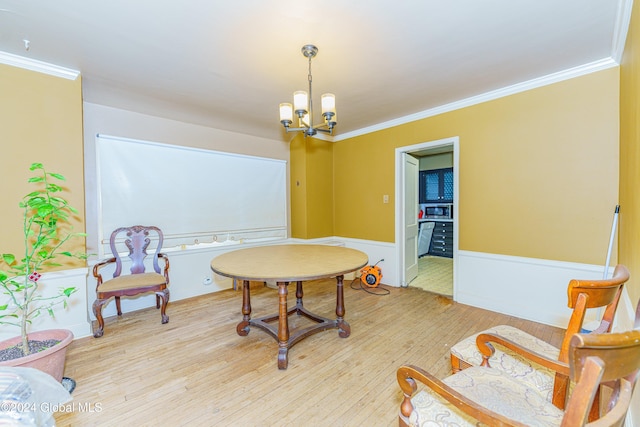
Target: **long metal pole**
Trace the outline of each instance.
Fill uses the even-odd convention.
[[[616,232],[619,212],[620,206],[616,204],[614,215],[611,232],[610,235],[610,239],[606,258],[605,267],[603,275],[603,279],[607,279],[612,249]]]

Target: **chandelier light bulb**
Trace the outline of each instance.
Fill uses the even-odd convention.
[[[322,114],[329,113],[331,113],[335,115],[336,112],[335,107],[335,95],[330,93],[329,93],[321,95],[321,99],[322,109]]]
[[[293,119],[293,108],[291,103],[281,103],[279,107],[280,111],[280,122],[287,121],[290,125]]]
[[[294,109],[296,113],[300,116],[305,114],[308,110],[308,97],[307,92],[303,91],[297,91],[293,93],[294,105]]]

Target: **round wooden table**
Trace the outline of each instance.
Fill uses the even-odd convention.
[[[338,328],[340,337],[345,338],[350,335],[350,326],[344,319],[345,309],[344,305],[343,282],[344,274],[358,270],[368,263],[368,256],[361,251],[337,246],[295,244],[253,247],[234,251],[215,257],[211,262],[211,270],[220,275],[243,281],[243,296],[242,309],[243,319],[236,327],[237,333],[242,336],[247,336],[252,325],[262,329],[278,341],[278,369],[286,369],[288,365],[288,349],[307,336],[327,329]],[[315,314],[304,308],[302,281],[336,277],[337,283],[336,310],[336,320],[330,319]],[[278,286],[279,310],[277,314],[251,319],[250,288],[249,281],[276,281]],[[288,317],[294,314],[301,315],[317,323],[311,326],[289,333]],[[296,306],[288,310],[287,304],[288,286],[289,282],[296,282]],[[278,319],[277,328],[272,324]]]

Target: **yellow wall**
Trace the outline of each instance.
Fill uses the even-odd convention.
[[[405,144],[398,144],[397,128],[394,128],[335,143],[334,149],[334,191],[335,217],[334,234],[338,236],[385,242],[394,242],[394,211],[395,201],[394,197],[395,177],[394,167],[395,155],[395,148]],[[383,195],[389,195],[389,203],[383,203]]]
[[[290,143],[290,189],[291,235],[295,238],[306,238],[308,221],[307,216],[307,192],[306,169],[306,160],[305,139],[300,133]]]
[[[23,196],[34,189],[33,184],[28,184],[27,179],[36,174],[28,170],[33,161],[43,163],[47,171],[60,173],[66,177],[66,187],[68,191],[63,194],[81,215],[74,221],[74,230],[84,232],[84,188],[82,126],[82,102],[81,79],[73,81],[0,64],[0,139],[2,143],[2,165],[0,172],[3,185],[3,201],[0,205],[0,219],[2,226],[1,252],[22,255],[24,251],[22,229],[22,210],[17,206]],[[85,251],[84,239],[77,239],[68,249],[74,251]],[[63,267],[82,266],[84,262],[75,261]]]
[[[291,165],[291,187],[292,237],[309,239],[333,235],[334,210],[333,197],[333,144],[325,141],[309,137],[305,138],[300,134],[291,143],[290,153]]]
[[[459,204],[459,248],[463,250],[602,265],[605,260],[614,206],[618,203],[619,69],[612,68],[407,124],[338,142],[334,146],[334,201],[336,208],[334,235],[346,237],[391,242],[395,240],[394,191],[394,148],[455,136],[460,137]],[[390,194],[390,203],[382,204],[383,194]]]
[[[633,7],[630,29],[628,33],[620,71],[620,203],[621,207],[620,218],[620,262],[628,266],[631,274],[630,282],[627,287],[631,300],[635,304],[640,298],[640,7],[636,1]]]

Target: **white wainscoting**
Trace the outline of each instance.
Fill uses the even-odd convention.
[[[567,287],[570,279],[602,279],[605,266],[492,254],[459,250],[454,253],[454,301],[461,303],[549,325],[565,328],[572,312],[567,306]],[[338,237],[331,239],[344,242],[346,247],[358,249],[368,254],[370,264],[374,264],[381,259],[385,259],[378,264],[382,270],[383,276],[381,284],[398,287],[401,267],[398,261],[395,244],[389,243]],[[625,289],[614,322],[614,330],[631,330],[635,313],[635,307]],[[585,324],[596,321],[600,315],[597,310],[589,310],[585,320]],[[610,278],[615,266],[611,265],[608,272]]]
[[[57,294],[60,288],[76,287],[77,291],[69,298],[67,309],[60,305],[54,309],[55,318],[50,317],[46,311],[41,312],[40,316],[34,319],[28,331],[36,331],[46,329],[70,329],[76,338],[84,337],[91,333],[91,326],[87,313],[87,278],[88,270],[84,268],[76,269],[44,273],[39,280],[39,291],[44,296],[52,296]],[[18,327],[3,326],[0,330],[0,340],[11,338],[21,334]]]
[[[549,325],[565,328],[572,312],[567,306],[567,284],[572,279],[602,279],[604,267],[592,265],[464,251],[459,251],[454,273],[457,277],[453,298],[458,302],[490,310]],[[591,309],[584,322],[594,321],[598,313]]]
[[[603,274],[602,266],[463,251],[457,251],[454,255],[454,301],[546,324],[565,328],[571,312],[567,306],[567,283],[574,278],[601,278]],[[61,287],[75,286],[79,290],[70,298],[69,308],[56,310],[55,320],[44,314],[33,322],[31,330],[54,328],[72,329],[76,338],[92,335],[91,322],[94,318],[91,307],[95,297],[95,280],[88,269],[77,269],[43,274],[41,279],[44,293],[51,293]],[[210,269],[210,260],[220,254],[240,248],[239,244],[214,247],[192,247],[186,250],[176,250],[169,252],[171,264],[170,277],[171,302],[231,288],[233,284],[231,279],[213,274]],[[268,244],[299,243],[341,245],[363,251],[368,255],[370,265],[377,264],[382,270],[381,284],[398,287],[399,267],[395,244],[334,236],[320,239],[290,239],[241,245],[247,247]],[[622,330],[631,328],[635,307],[625,292],[618,310],[614,329]],[[122,298],[123,312],[130,312],[155,305],[155,296],[150,295],[137,298]],[[5,327],[0,329],[0,339],[8,338],[19,334],[14,328]],[[115,304],[113,300],[102,309],[104,317],[115,316]],[[598,312],[589,313],[587,321],[595,320]],[[345,280],[352,280],[357,274],[346,275]],[[110,276],[107,269],[103,277]],[[167,313],[171,316],[170,305]]]

